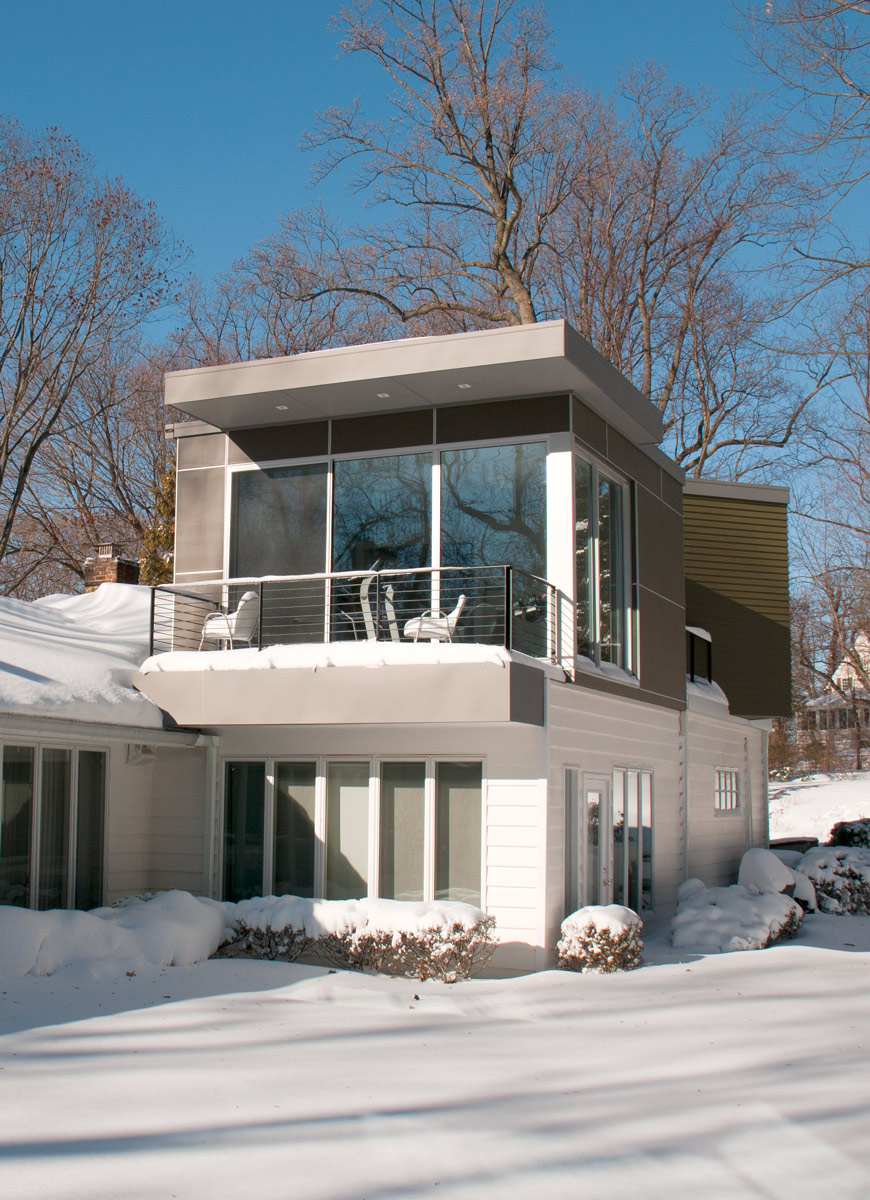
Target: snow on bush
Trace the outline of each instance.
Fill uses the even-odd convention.
[[[39,912],[12,906],[0,906],[0,975],[16,977],[28,974],[49,975],[60,969],[77,963],[116,960],[119,966],[132,970],[145,965],[188,965],[209,957],[215,952],[223,936],[224,922],[220,904],[197,898],[185,892],[171,891],[159,894],[147,900],[137,899],[121,908],[99,908],[90,912],[57,910]]]
[[[485,967],[494,949],[493,932],[496,921],[474,906],[458,902],[418,903],[376,899],[333,901],[284,896],[256,898],[222,906],[230,930],[221,949],[223,953],[241,952],[256,957],[293,961],[303,954],[326,960],[341,967],[421,979],[436,978],[449,982],[468,977]]]
[[[704,953],[767,948],[774,943],[794,936],[801,922],[802,909],[790,896],[776,892],[761,892],[738,884],[727,887],[708,888],[698,878],[684,881],[678,891],[678,907],[672,922],[672,940],[674,947]]]
[[[569,915],[561,924],[561,937],[557,945],[560,966],[565,969],[586,972],[610,973],[620,970],[631,970],[641,965],[643,945],[641,938],[643,924],[637,913],[626,907],[615,905],[586,906]]]
[[[870,819],[865,818],[851,821],[841,821],[834,824],[829,836],[829,846],[859,847],[870,850]]]
[[[738,876],[738,882],[741,886],[761,892],[767,892],[792,894],[795,882],[792,870],[781,861],[778,856],[769,850],[761,848],[753,848],[745,853],[741,861]]]
[[[834,914],[851,913],[870,914],[870,850],[852,846],[815,847],[804,855],[800,864],[800,871],[813,882],[821,911]]]

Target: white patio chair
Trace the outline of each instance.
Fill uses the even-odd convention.
[[[405,638],[417,642],[422,638],[427,640],[452,642],[452,637],[468,597],[463,594],[458,597],[458,602],[453,611],[446,615],[437,611],[426,611],[418,617],[410,619],[404,626],[403,633]]]
[[[258,596],[255,591],[248,591],[242,595],[236,610],[230,613],[216,612],[208,614],[203,624],[199,649],[201,651],[205,642],[213,642],[221,645],[228,643],[230,650],[237,641],[251,645],[256,631],[259,615],[259,605]]]

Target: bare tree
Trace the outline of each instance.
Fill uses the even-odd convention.
[[[172,276],[182,254],[168,239],[152,207],[140,201],[121,181],[101,179],[78,144],[55,129],[33,136],[11,121],[0,122],[0,410],[0,563],[5,558],[36,462],[54,439],[65,439],[94,416],[81,387],[114,342],[170,297]]]

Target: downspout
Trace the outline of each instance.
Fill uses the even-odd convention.
[[[679,742],[680,764],[680,802],[682,807],[683,819],[682,875],[684,880],[689,878],[689,786],[688,782],[689,768],[689,746],[688,707],[680,712],[680,733]]]
[[[750,754],[749,749],[749,737],[744,737],[744,772],[747,810],[748,814],[748,848],[755,847],[754,832],[753,805],[753,798]]]

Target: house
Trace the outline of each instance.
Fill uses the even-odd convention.
[[[870,693],[865,686],[857,665],[863,670],[865,678],[870,668],[870,637],[863,631],[858,631],[847,657],[840,662],[831,676],[831,681],[821,692],[805,701],[796,713],[797,744],[810,764],[827,769],[853,766],[861,770],[865,750],[870,744]]]
[[[742,852],[767,840],[766,744],[771,718],[789,710],[789,653],[785,489],[691,480],[661,451],[662,420],[652,405],[562,320],[528,326],[391,342],[170,373],[165,402],[188,418],[172,428],[178,447],[175,582],[151,592],[150,651],[133,681],[198,758],[174,777],[168,762],[150,802],[162,814],[141,846],[150,886],[187,885],[198,863],[204,892],[232,900],[262,893],[468,900],[497,918],[499,970],[520,971],[549,966],[563,915],[583,904],[617,902],[659,919],[673,911],[679,882],[695,874],[711,885],[733,881]],[[110,900],[127,886],[110,854],[104,896]]]
[[[150,589],[108,581],[88,595],[46,598],[30,603],[0,597],[0,903],[43,909],[59,907],[92,908],[118,896],[175,886],[201,893],[208,886],[202,825],[208,768],[216,753],[215,739],[190,731],[169,728],[160,710],[132,687],[131,679],[149,650]],[[107,575],[105,555],[99,573]]]

